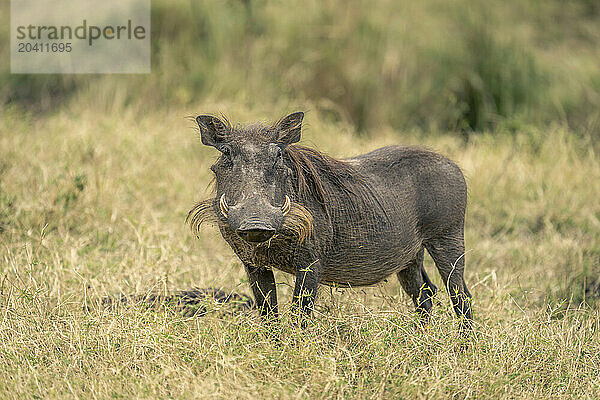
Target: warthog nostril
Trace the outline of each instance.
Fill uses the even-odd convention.
[[[275,233],[275,229],[271,227],[264,224],[250,223],[243,223],[237,230],[238,235],[243,239],[250,242],[263,242],[271,238]]]

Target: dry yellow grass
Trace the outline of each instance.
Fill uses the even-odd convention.
[[[25,117],[5,109],[0,125],[0,398],[537,398],[600,398],[600,316],[590,287],[600,275],[600,161],[585,139],[577,139],[560,128],[495,136],[477,135],[466,145],[453,134],[424,137],[383,129],[368,139],[355,136],[348,127],[329,123],[317,112],[309,112],[303,142],[337,156],[347,156],[393,143],[425,145],[450,156],[464,168],[471,192],[466,230],[468,252],[466,278],[474,296],[475,334],[467,350],[460,350],[456,323],[444,292],[437,295],[432,325],[423,331],[416,323],[411,304],[394,279],[377,287],[357,290],[321,290],[318,310],[309,328],[301,332],[289,325],[284,311],[280,345],[273,344],[256,316],[211,314],[189,319],[171,310],[153,311],[138,306],[115,311],[81,307],[114,292],[139,293],[211,286],[248,293],[242,266],[214,229],[205,229],[197,241],[184,223],[188,209],[203,196],[211,176],[208,167],[217,154],[201,145],[185,116],[198,111],[232,110],[231,119],[244,121],[284,115],[285,107],[249,110],[237,103],[220,103],[139,115],[127,110],[114,117],[109,113],[65,109],[48,117]],[[277,273],[282,304],[287,304],[292,277]],[[441,287],[430,258],[425,266]]]

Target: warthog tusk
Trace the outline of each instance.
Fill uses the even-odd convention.
[[[225,194],[221,194],[223,195],[220,198],[219,204],[219,208],[224,217],[227,218],[228,216],[229,207],[228,206],[225,199]]]
[[[285,216],[290,210],[291,208],[291,203],[290,199],[286,194],[285,199],[285,201],[282,207],[281,207],[283,215]]]

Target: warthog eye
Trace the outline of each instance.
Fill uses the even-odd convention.
[[[229,145],[221,145],[219,149],[222,153],[224,156],[229,157],[231,156],[231,149]]]
[[[275,159],[273,163],[273,167],[275,167],[283,158],[283,152],[281,148],[282,147],[277,146],[276,149],[275,155]]]

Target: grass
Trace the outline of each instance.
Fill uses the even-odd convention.
[[[394,143],[426,145],[451,157],[462,166],[469,180],[470,200],[466,229],[468,254],[466,279],[474,296],[475,334],[467,350],[462,350],[447,294],[437,294],[432,325],[423,330],[417,325],[411,303],[394,278],[374,288],[321,291],[318,310],[307,330],[295,330],[286,314],[293,278],[277,272],[281,302],[285,305],[279,346],[272,342],[256,315],[212,313],[204,317],[188,318],[172,310],[155,311],[139,306],[112,311],[91,306],[102,296],[116,292],[135,293],[212,286],[249,293],[242,266],[214,229],[205,229],[198,241],[184,224],[186,212],[205,193],[215,152],[201,145],[185,116],[195,111],[231,110],[231,119],[245,121],[283,116],[285,106],[275,105],[272,111],[246,108],[242,103],[198,103],[188,109],[166,110],[142,116],[125,111],[119,117],[86,109],[63,110],[48,117],[6,110],[0,124],[0,272],[0,398],[596,398],[599,394],[600,315],[597,306],[600,252],[600,162],[590,143],[559,127],[544,131],[532,128],[512,134],[480,134],[466,143],[454,134],[426,135],[381,129],[370,137],[356,136],[351,126],[329,121],[326,113],[309,112],[303,141],[339,157]],[[429,257],[425,266],[442,286]]]

